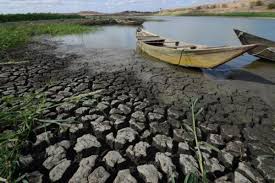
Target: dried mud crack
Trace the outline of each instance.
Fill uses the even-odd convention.
[[[73,55],[58,57],[52,53],[32,48],[31,61],[28,65],[0,66],[0,96],[23,95],[38,88],[45,94],[47,102],[61,105],[43,112],[43,119],[60,119],[74,121],[62,126],[53,124],[42,130],[34,130],[34,137],[29,139],[29,145],[24,148],[20,157],[21,171],[26,174],[30,182],[68,182],[72,183],[85,182],[174,182],[183,182],[186,175],[191,172],[198,172],[198,165],[193,134],[182,126],[191,122],[191,112],[190,107],[192,99],[200,98],[197,108],[204,107],[203,111],[199,118],[198,134],[200,141],[208,142],[221,151],[217,152],[210,148],[202,149],[206,166],[207,176],[210,182],[222,183],[231,182],[274,182],[275,178],[274,167],[275,163],[274,154],[271,148],[275,146],[275,135],[273,129],[273,112],[271,107],[267,105],[259,98],[244,91],[226,89],[216,85],[199,75],[186,72],[171,66],[161,67],[148,63],[137,56],[133,56],[133,62],[127,62],[123,67],[119,64],[115,70],[107,70],[111,63],[103,63],[73,72],[67,69],[84,62],[72,62],[80,57]],[[98,93],[76,103],[65,102],[67,97],[97,91]],[[44,84],[49,82],[54,77],[54,84]],[[96,67],[101,67],[103,71],[98,71]],[[8,129],[0,129],[1,132]]]

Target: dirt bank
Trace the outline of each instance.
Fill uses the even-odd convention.
[[[6,95],[27,92],[37,85],[33,78],[43,78],[44,83],[50,81],[44,77],[48,73],[50,78],[55,78],[56,82],[43,88],[49,103],[62,103],[66,97],[83,93],[101,90],[99,94],[76,104],[67,104],[44,112],[44,119],[73,119],[75,123],[66,125],[64,129],[54,125],[42,131],[36,131],[36,136],[28,147],[24,149],[22,159],[27,161],[20,161],[25,166],[21,172],[27,172],[30,179],[36,182],[61,181],[80,182],[80,180],[94,182],[118,182],[125,180],[143,182],[169,182],[173,176],[177,182],[182,181],[189,171],[198,172],[198,163],[195,155],[194,138],[188,128],[184,128],[182,124],[190,124],[191,118],[190,105],[193,98],[199,98],[197,108],[204,107],[203,113],[198,117],[199,125],[199,140],[209,142],[221,151],[217,152],[210,148],[203,149],[209,180],[219,182],[273,182],[275,178],[273,167],[275,161],[273,152],[270,148],[275,146],[275,138],[273,128],[273,109],[263,99],[247,89],[238,87],[230,82],[224,82],[216,81],[206,77],[199,71],[174,66],[155,61],[151,61],[139,55],[133,50],[111,49],[81,49],[60,44],[51,43],[46,39],[40,44],[29,46],[31,63],[26,66],[9,66],[1,67],[1,96]],[[47,51],[43,50],[41,45],[48,45]]]

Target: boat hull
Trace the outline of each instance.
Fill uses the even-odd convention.
[[[258,46],[248,51],[249,54],[257,57],[265,59],[271,61],[275,62],[275,42],[247,33],[239,30],[234,30],[239,39],[243,45],[253,44],[257,44]]]
[[[172,64],[187,67],[208,68],[206,69],[214,68],[231,60],[241,55],[246,52],[254,46],[249,45],[249,46],[234,47],[222,48],[211,49],[199,50],[191,50],[187,51],[185,50],[171,49],[164,47],[160,47],[154,46],[147,44],[142,41],[138,41],[138,48],[143,52],[162,61]]]

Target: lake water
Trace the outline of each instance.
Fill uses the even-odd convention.
[[[153,17],[152,19],[160,19],[164,21],[149,21],[144,23],[144,28],[150,31],[165,37],[192,43],[203,44],[211,46],[236,45],[241,45],[233,30],[235,28],[261,36],[270,39],[275,40],[275,19],[251,18],[237,18],[215,17]],[[136,27],[126,26],[103,26],[100,30],[95,33],[87,33],[79,35],[72,35],[54,38],[55,40],[62,41],[68,45],[86,48],[111,48],[132,49],[136,49],[136,42],[135,35]],[[204,72],[217,77],[224,77],[225,73],[224,71],[232,71],[232,70],[245,67],[258,59],[248,55],[244,55],[229,62],[213,70],[204,70]]]

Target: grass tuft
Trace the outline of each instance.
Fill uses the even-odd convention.
[[[46,103],[46,98],[40,94],[36,93],[34,94],[29,94],[22,97],[8,96],[10,97],[3,97],[0,102],[0,182],[6,180],[9,182],[16,182],[15,180],[22,175],[20,173],[19,155],[25,142],[33,131],[35,129],[42,129],[54,124],[60,127],[65,126],[69,123],[72,123],[72,121],[58,120],[46,120],[42,119],[42,112],[45,110],[56,107],[63,103],[53,104]],[[78,95],[67,98],[65,101],[70,102],[77,103],[87,97],[91,97],[103,91],[99,90],[97,91],[91,92]]]

